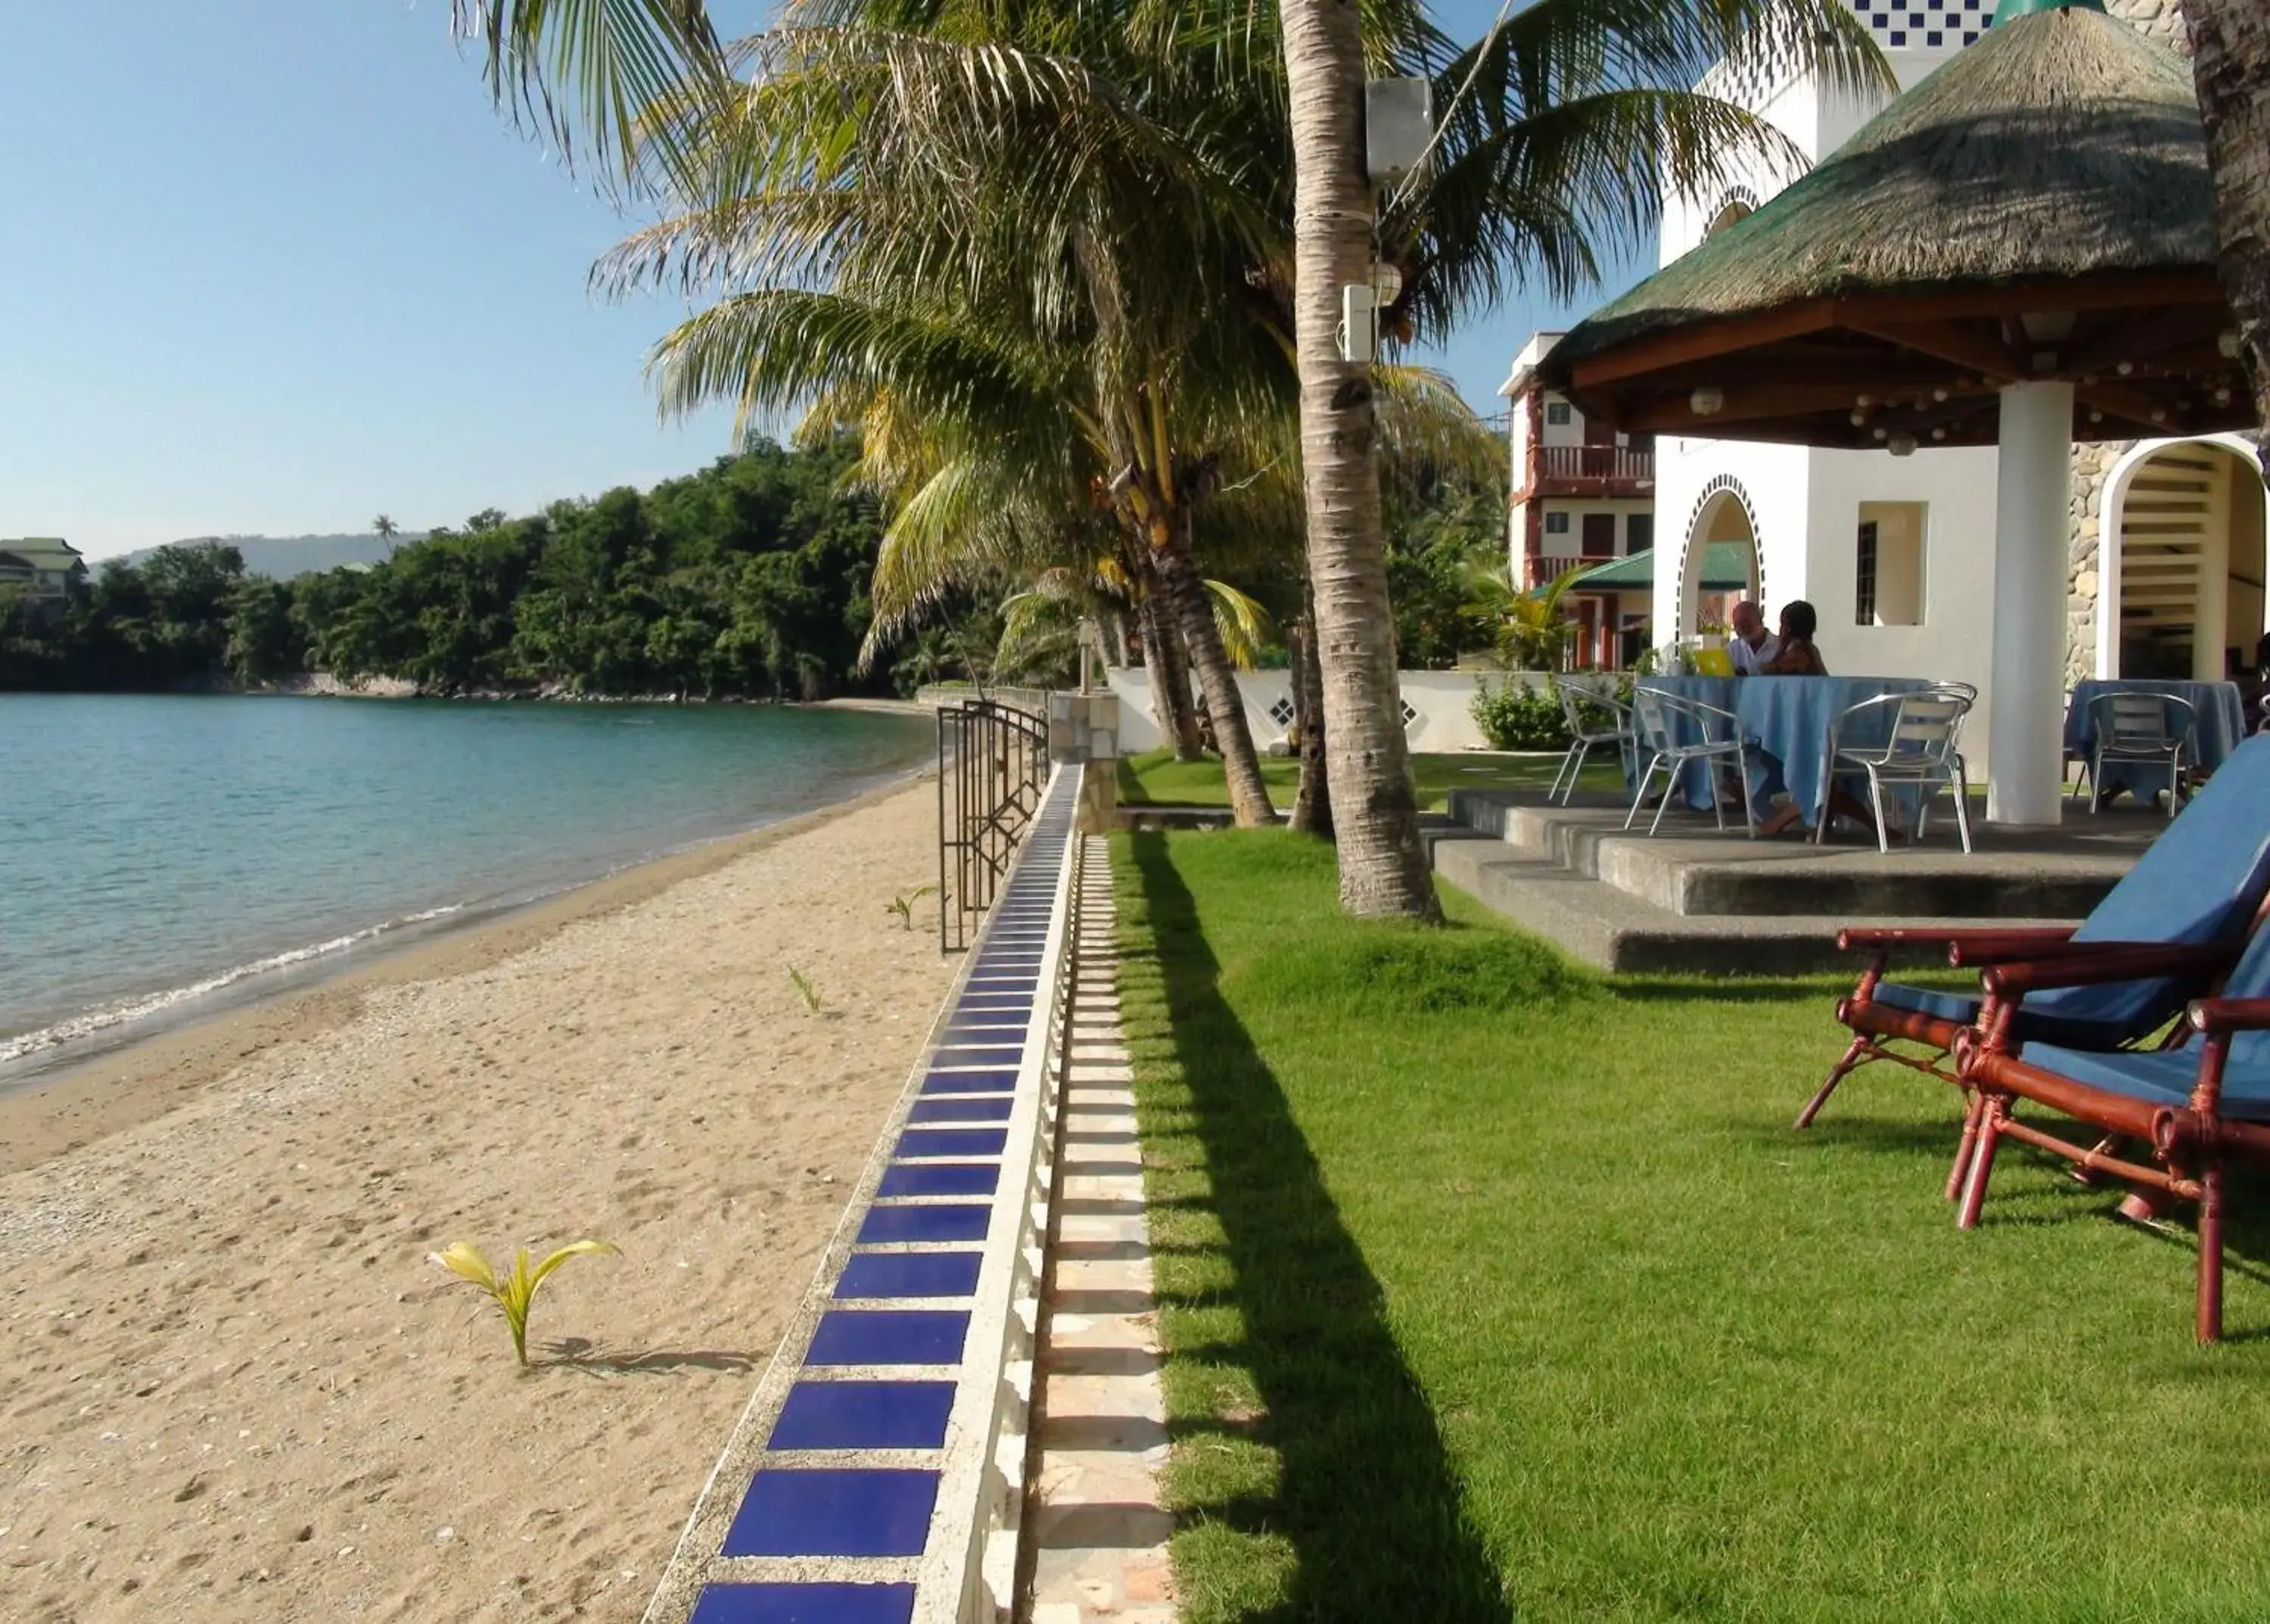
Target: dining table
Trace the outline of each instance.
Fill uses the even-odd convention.
[[[1743,677],[1659,676],[1642,679],[1637,686],[1731,712],[1738,720],[1750,760],[1753,811],[1762,822],[1772,795],[1790,793],[1807,825],[1818,826],[1829,786],[1826,749],[1829,727],[1849,707],[1884,696],[1919,692],[1937,686],[1931,679],[1872,676],[1754,675]],[[1688,761],[1681,774],[1679,794],[1689,807],[1707,812],[1711,805],[1711,761]],[[1860,746],[1881,744],[1888,737],[1894,707],[1884,706],[1857,723],[1841,742]],[[1681,744],[1698,741],[1701,731],[1690,716],[1673,709],[1667,714]],[[1643,742],[1641,767],[1648,754]]]
[[[2064,725],[2064,746],[2068,754],[2088,761],[2096,745],[2095,701],[2101,696],[2123,693],[2162,695],[2183,699],[2191,706],[2192,728],[2192,765],[2211,773],[2234,752],[2244,738],[2244,702],[2240,688],[2235,682],[2144,679],[2103,679],[2077,681],[2072,692]],[[2153,762],[2107,762],[2102,782],[2092,781],[2092,790],[2101,800],[2125,791],[2144,802],[2168,787],[2169,769]]]

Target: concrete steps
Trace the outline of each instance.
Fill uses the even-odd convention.
[[[1462,790],[1452,795],[1450,818],[1431,820],[1427,840],[1435,871],[1490,908],[1555,941],[1578,959],[1614,972],[1784,975],[1848,968],[1852,960],[1835,945],[1845,926],[2067,923],[2085,916],[2163,826],[2155,819],[2090,819],[2059,830],[2021,834],[1980,831],[1977,852],[1965,856],[1947,829],[1933,828],[1925,845],[1881,855],[1871,844],[1817,847],[1799,840],[1751,841],[1736,829],[1719,834],[1708,819],[1674,812],[1658,837],[1622,830],[1624,808],[1580,797],[1573,807],[1547,806],[1537,794]]]

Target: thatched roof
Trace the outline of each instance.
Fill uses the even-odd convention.
[[[2111,307],[2162,314],[2170,305],[2213,304],[2182,337],[2194,345],[2225,321],[2214,280],[2214,197],[2188,63],[2129,26],[2095,10],[2061,9],[2013,17],[1908,91],[1813,171],[1574,328],[1544,361],[1544,377],[1622,426],[1695,427],[1646,411],[1631,391],[1644,372],[1662,372],[1665,386],[1692,385],[1694,365],[1800,337],[1814,379],[1831,378],[1849,360],[1854,388],[1871,389],[1870,369],[1895,357],[1903,366],[1877,394],[1925,382],[1888,325],[2014,315],[2022,309]],[[2005,324],[1997,341],[2012,351],[2003,380],[2051,374]],[[1935,360],[1969,368],[1977,385],[1992,384],[1993,354],[1965,344]],[[1847,355],[1836,348],[1840,328],[1868,337]],[[1747,381],[1722,367],[1725,387]]]

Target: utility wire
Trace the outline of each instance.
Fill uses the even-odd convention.
[[[1378,212],[1383,216],[1398,202],[1419,178],[1430,155],[1442,140],[1460,102],[1467,96],[1489,56],[1490,49],[1515,7],[1516,0],[1503,0],[1490,26],[1477,48],[1474,63],[1438,119],[1425,147],[1409,169],[1402,184],[1389,193]]]

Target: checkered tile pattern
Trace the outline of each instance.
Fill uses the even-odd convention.
[[[1953,48],[1973,44],[1991,26],[1995,0],[1851,0],[1853,9],[1869,26],[1879,46],[1886,49]]]

